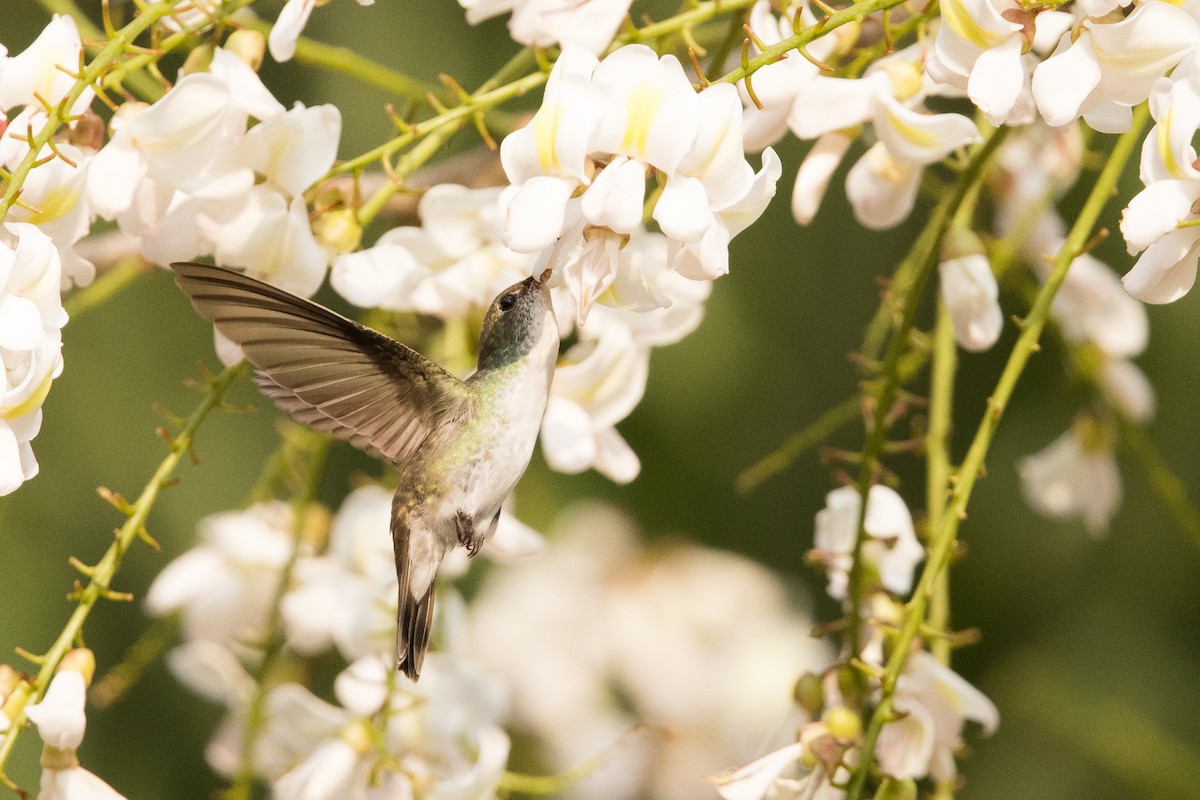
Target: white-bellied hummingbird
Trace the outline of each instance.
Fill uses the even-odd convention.
[[[390,516],[399,594],[396,654],[398,669],[416,681],[429,643],[437,569],[449,549],[462,544],[473,556],[496,528],[501,507],[528,466],[546,404],[560,342],[548,287],[549,271],[510,286],[498,295],[488,309],[481,329],[477,372],[462,381],[407,346],[313,302],[237,272],[197,263],[174,263],[176,281],[200,315],[213,322],[219,332],[237,344],[258,372],[256,382],[265,394],[298,421],[394,462],[401,473]]]

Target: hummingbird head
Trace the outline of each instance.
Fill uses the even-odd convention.
[[[548,286],[551,270],[545,270],[539,278],[529,277],[507,288],[494,299],[485,316],[480,336],[478,369],[482,370],[500,367],[520,360],[533,350],[538,343],[552,335],[556,351],[558,333]]]

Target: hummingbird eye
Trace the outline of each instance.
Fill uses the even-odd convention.
[[[512,309],[515,305],[518,297],[514,294],[506,294],[499,301],[499,307],[501,311],[507,311]]]

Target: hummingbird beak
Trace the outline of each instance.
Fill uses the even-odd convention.
[[[538,284],[545,285],[553,273],[553,269],[547,267],[542,273],[538,279]]]

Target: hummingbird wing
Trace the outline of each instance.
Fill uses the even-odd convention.
[[[441,416],[453,408],[463,383],[409,347],[324,307],[237,272],[198,263],[175,263],[176,283],[188,295],[197,312],[243,349],[247,359],[261,372],[258,383],[280,408],[301,422],[379,454],[394,462],[401,462],[411,455],[433,430]]]

